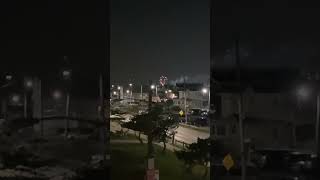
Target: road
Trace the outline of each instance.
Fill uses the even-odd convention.
[[[198,130],[186,127],[180,126],[176,129],[177,132],[175,136],[175,140],[182,141],[188,144],[189,144],[197,142],[198,137],[203,139],[208,138],[209,138],[210,135],[209,132],[198,131]],[[116,122],[115,121],[111,121],[110,127],[111,125],[111,131],[114,132],[121,130],[121,126]]]
[[[177,130],[176,129],[177,133],[175,136],[175,139],[179,141],[182,141],[188,144],[194,143],[198,141],[196,140],[199,138],[204,139],[209,138],[210,135],[209,132],[198,131],[198,130],[186,127],[180,126],[179,126]]]

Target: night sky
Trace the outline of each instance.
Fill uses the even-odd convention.
[[[175,80],[184,75],[190,77],[201,77],[204,75],[209,75],[210,53],[210,28],[209,0],[200,0],[202,1],[188,0],[181,1],[173,0],[139,0],[135,1],[129,0],[112,0],[111,21],[111,59],[110,63],[111,69],[111,82],[127,83],[131,80],[135,82],[147,82],[149,79],[157,81],[161,75],[167,76],[169,80]]]
[[[41,2],[26,2],[4,1],[0,3],[0,73],[11,72],[19,74],[34,74],[43,77],[57,78],[60,69],[67,66],[73,68],[75,84],[86,87],[95,86],[99,71],[108,72],[107,19],[106,2],[101,1],[86,3],[57,0]],[[121,83],[146,81],[150,79],[157,80],[161,75],[165,75],[171,80],[179,79],[183,75],[199,78],[209,74],[210,52],[210,31],[209,0],[196,1],[150,0],[111,0],[111,18],[110,69],[111,81]],[[214,15],[212,19],[214,23],[214,58],[215,68],[234,66],[232,55],[233,37],[236,32],[240,34],[241,56],[241,62],[244,66],[253,67],[299,67],[309,61],[319,62],[319,55],[320,41],[318,19],[320,11],[316,8],[304,7],[292,4],[271,3],[259,4],[237,4],[230,1],[214,1]],[[69,63],[63,61],[63,56],[69,56]],[[314,67],[314,62],[308,65]]]
[[[11,1],[5,1],[0,4],[1,21],[0,40],[1,44],[0,51],[0,69],[2,78],[4,73],[9,72],[17,76],[30,75],[35,75],[43,79],[47,85],[57,80],[61,79],[59,73],[61,69],[67,67],[72,69],[73,73],[73,84],[75,88],[86,93],[85,91],[92,92],[90,89],[97,89],[99,72],[108,72],[107,39],[107,33],[106,29],[107,19],[107,11],[106,2],[102,1],[91,1],[89,2],[53,0],[51,1],[38,1],[34,2],[24,1],[19,2]],[[69,56],[68,61],[64,60],[63,56]]]
[[[238,4],[231,1],[214,1],[214,16],[213,20],[214,24],[214,68],[229,68],[235,64],[234,58],[232,58],[232,50],[234,35],[238,33],[240,37],[240,43],[241,63],[243,67],[260,68],[288,67],[301,69],[305,64],[310,67],[316,64],[320,61],[319,50],[320,46],[319,39],[320,41],[318,18],[320,14],[319,8],[303,7],[303,4],[281,3],[279,2],[275,3],[271,1],[261,1],[249,4]]]

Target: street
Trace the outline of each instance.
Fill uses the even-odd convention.
[[[189,144],[197,142],[197,138],[200,137],[198,138],[204,139],[209,138],[210,134],[208,133],[189,128],[187,127],[179,126],[176,131],[177,131],[176,135],[175,136],[175,140],[183,142]],[[114,121],[111,121],[110,124],[110,131],[113,132],[120,131],[121,129],[121,128],[120,124]]]
[[[179,126],[176,131],[177,131],[177,134],[175,136],[175,140],[181,141],[186,143],[189,144],[197,142],[198,137],[199,138],[204,139],[209,138],[210,134],[209,132],[204,132],[193,129],[187,127]]]

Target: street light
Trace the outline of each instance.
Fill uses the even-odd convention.
[[[71,77],[71,70],[63,70],[62,74],[65,80],[66,79],[70,79]]]
[[[208,90],[205,88],[203,88],[202,91],[204,94],[207,94]]]
[[[53,97],[56,101],[57,100],[61,99],[62,95],[63,94],[59,91],[57,90],[53,92]]]
[[[13,76],[9,74],[8,73],[5,77],[5,78],[7,81],[11,81],[13,78]]]
[[[126,93],[129,94],[130,92],[130,90],[126,90]]]
[[[115,95],[117,95],[117,92],[115,91],[112,93]]]
[[[27,103],[28,99],[28,93],[27,95],[28,91],[30,91],[32,89],[33,85],[33,83],[31,79],[25,78],[24,83],[25,88],[24,95],[24,118],[27,118],[27,111],[28,101]]]
[[[68,87],[66,91],[66,120],[65,124],[66,122],[65,129],[65,136],[67,136],[69,132],[68,133],[69,125],[69,121],[68,117],[69,119],[70,103],[70,87],[71,89],[69,82],[67,86]],[[64,79],[64,80],[69,81],[71,80],[71,77],[72,73],[71,69],[65,69],[62,71],[62,75]],[[66,59],[66,56],[65,57]]]
[[[155,85],[151,85],[151,89],[155,89]]]
[[[297,92],[297,96],[300,98],[307,99],[310,95],[311,94],[311,90],[306,86],[302,86],[298,88]]]
[[[319,140],[320,136],[319,138],[320,118],[320,93],[318,92],[316,92],[316,125],[315,134],[316,132],[315,139],[315,146],[316,144],[315,150],[319,158],[320,153]],[[311,88],[305,85],[304,86],[300,86],[297,90],[298,99],[299,98],[307,99],[311,94],[315,94],[311,91],[313,91]]]
[[[12,97],[12,101],[15,103],[21,102],[20,101],[20,96],[16,94],[15,93]]]
[[[129,84],[130,88],[130,103],[132,103],[132,88],[133,84],[131,83]]]
[[[202,91],[203,94],[208,94],[208,111],[210,111],[210,90],[206,88],[203,88]]]
[[[110,86],[113,88],[114,88],[114,85]]]

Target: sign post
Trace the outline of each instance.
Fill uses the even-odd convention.
[[[223,165],[226,169],[228,173],[229,176],[229,171],[234,165],[234,161],[231,155],[229,154],[225,156],[223,160]]]
[[[183,116],[184,114],[185,113],[181,110],[179,113],[180,116]]]

